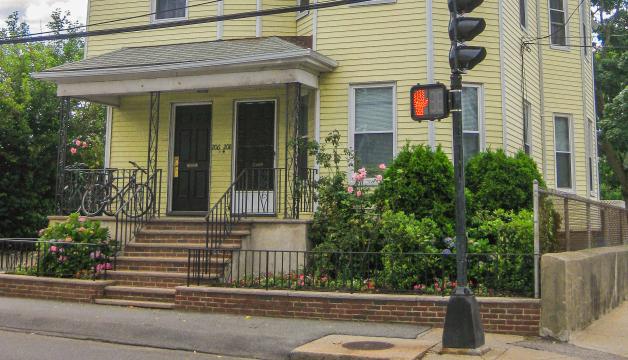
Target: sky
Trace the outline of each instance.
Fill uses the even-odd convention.
[[[26,21],[30,26],[31,32],[45,31],[45,25],[50,19],[50,14],[54,9],[59,8],[64,11],[70,11],[73,20],[77,20],[84,24],[87,11],[87,4],[88,0],[0,0],[0,18],[2,22],[0,28],[4,26],[4,22],[10,13],[18,11],[22,20]]]

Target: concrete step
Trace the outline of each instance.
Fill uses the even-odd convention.
[[[118,270],[114,271],[108,271],[107,274],[108,279],[115,280],[116,285],[138,287],[147,287],[172,288],[179,286],[186,285],[187,281],[187,273],[174,273],[154,271],[139,271]]]
[[[127,256],[119,256],[117,260],[116,270],[146,271],[150,271],[180,273],[187,273],[188,267],[188,257],[175,257]],[[210,267],[216,270],[230,264],[230,256],[212,256],[210,259]]]
[[[166,302],[148,301],[142,301],[119,299],[115,299],[102,298],[98,299],[94,299],[96,304],[107,305],[121,306],[136,307],[146,308],[165,309],[174,309],[174,302],[170,303]]]
[[[183,230],[161,229],[153,229],[143,228],[136,236],[136,241],[145,243],[148,242],[158,242],[181,243],[205,243],[206,239],[206,230]],[[250,231],[246,230],[234,230],[225,240],[226,243],[242,240],[242,238],[250,235]]]
[[[105,298],[112,299],[119,299],[139,301],[175,302],[175,290],[173,289],[154,287],[145,287],[123,286],[115,285],[117,286],[109,286],[105,287]]]
[[[197,243],[166,243],[136,242],[128,244],[125,248],[123,256],[132,257],[188,257],[188,249],[205,249],[205,245]],[[237,250],[242,246],[236,242],[222,244],[217,250],[216,255],[222,255],[221,249],[224,251],[224,255],[230,255],[230,250]]]

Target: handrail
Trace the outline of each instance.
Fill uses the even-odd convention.
[[[213,248],[221,243],[231,235],[233,221],[231,221],[233,215],[231,205],[233,190],[246,173],[247,169],[243,169],[236,177],[236,178],[221,197],[208,212],[205,218],[206,222],[206,248]],[[226,203],[228,198],[229,200],[229,204]],[[224,210],[230,210],[227,212]]]

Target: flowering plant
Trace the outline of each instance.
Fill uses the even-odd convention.
[[[39,263],[31,269],[31,273],[35,272],[40,275],[58,277],[67,277],[84,278],[99,274],[112,268],[109,258],[115,249],[114,242],[109,239],[108,229],[101,227],[100,222],[91,220],[74,212],[65,222],[53,224],[39,231],[40,241],[38,245]]]

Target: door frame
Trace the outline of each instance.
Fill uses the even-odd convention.
[[[276,169],[278,161],[278,130],[278,110],[279,98],[259,98],[257,99],[238,99],[234,101],[232,136],[232,177],[231,175],[232,182],[235,181],[236,173],[237,151],[237,134],[238,112],[238,103],[267,102],[274,102],[274,142],[273,147],[274,151],[273,166]]]
[[[174,155],[176,115],[176,110],[178,107],[191,106],[207,105],[211,106],[210,125],[209,152],[209,177],[207,187],[208,185],[208,198],[211,199],[211,183],[212,173],[211,168],[213,159],[212,154],[211,147],[213,139],[213,129],[214,119],[213,115],[214,111],[213,101],[209,100],[210,101],[193,101],[187,102],[183,101],[171,102],[169,131],[168,157],[167,196],[167,206],[166,215],[206,215],[206,212],[192,211],[172,211],[173,198],[173,177]]]

